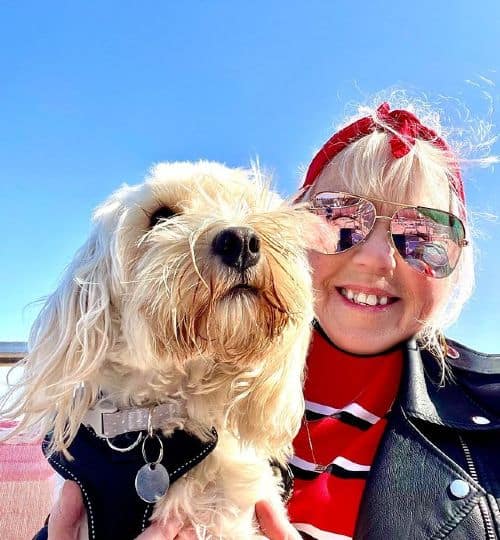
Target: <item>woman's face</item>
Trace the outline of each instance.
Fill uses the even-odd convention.
[[[372,354],[381,352],[415,335],[423,327],[423,322],[434,314],[446,301],[452,285],[452,277],[436,279],[417,272],[406,263],[395,250],[388,235],[389,220],[377,220],[373,230],[365,241],[345,252],[327,256],[310,250],[310,260],[313,272],[313,283],[316,295],[315,312],[321,327],[338,347],[356,354]],[[448,189],[443,186],[441,190],[435,186],[426,190],[423,183],[421,188],[407,204],[427,206],[447,210]],[[325,191],[350,191],[344,184],[321,176],[311,190],[311,195]],[[348,299],[361,293],[376,296],[377,305],[363,305]],[[390,204],[375,203],[379,215],[392,216],[397,207]]]

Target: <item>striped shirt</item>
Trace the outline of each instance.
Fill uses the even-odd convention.
[[[349,540],[353,536],[360,503],[371,464],[387,423],[386,416],[392,405],[398,390],[402,366],[402,351],[398,347],[376,356],[360,356],[347,353],[336,348],[320,329],[315,329],[308,359],[307,377],[305,383],[306,414],[300,431],[294,442],[295,454],[290,464],[295,477],[294,490],[288,508],[291,521],[298,530],[317,540]]]

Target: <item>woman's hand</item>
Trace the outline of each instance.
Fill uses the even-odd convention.
[[[299,533],[286,519],[283,515],[275,511],[270,503],[266,501],[261,501],[256,504],[255,508],[256,516],[263,534],[270,540],[301,540],[301,537]]]
[[[53,508],[49,518],[48,527],[48,540],[78,540],[82,521],[85,517],[85,510],[80,489],[77,483],[72,481],[65,481],[58,500]],[[183,528],[183,524],[175,521],[169,521],[166,525],[161,527],[156,523],[154,523],[138,536],[136,540],[194,540],[195,537],[192,529]]]
[[[80,489],[76,482],[69,481],[65,481],[57,501],[52,509],[49,519],[48,526],[48,540],[78,540],[81,525],[85,510]]]
[[[78,540],[81,525],[85,515],[85,510],[80,489],[76,482],[65,481],[58,500],[52,510],[48,524],[48,540]],[[301,540],[301,536],[295,528],[286,520],[282,514],[275,511],[270,503],[266,501],[260,501],[255,505],[256,516],[262,530],[269,540]],[[170,521],[164,526],[160,527],[157,523],[154,523],[138,536],[136,540],[194,540],[195,536],[192,529],[185,529],[181,522]]]

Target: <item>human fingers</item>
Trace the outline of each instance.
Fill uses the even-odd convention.
[[[197,540],[198,538],[194,529],[190,527],[189,528],[185,528],[181,530],[176,538],[176,540]]]
[[[297,530],[288,522],[283,514],[276,511],[269,502],[264,500],[256,503],[255,508],[256,516],[262,531],[269,540],[301,540],[301,537]]]
[[[169,520],[165,525],[161,525],[157,522],[152,523],[147,529],[136,538],[136,540],[179,540],[180,536],[179,535],[183,526],[182,522],[175,520]]]
[[[65,481],[59,497],[51,511],[48,524],[48,540],[77,540],[81,524],[85,511],[81,492],[77,483],[72,481]]]

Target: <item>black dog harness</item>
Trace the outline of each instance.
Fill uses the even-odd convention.
[[[124,452],[113,449],[106,440],[96,435],[92,429],[82,425],[68,449],[74,460],[68,461],[60,451],[48,457],[49,463],[63,478],[77,482],[81,489],[88,520],[89,540],[133,540],[148,526],[155,502],[146,502],[138,496],[137,480],[139,469],[147,467],[147,472],[153,471],[153,477],[155,468],[163,466],[168,474],[167,478],[171,484],[200,462],[213,451],[217,443],[217,431],[212,427],[212,438],[208,442],[204,442],[188,432],[178,429],[165,438],[159,430],[152,436],[144,432],[131,432],[115,437],[112,442],[114,447],[131,448]],[[49,434],[42,444],[43,451],[47,456],[47,448],[51,438]],[[39,540],[47,539],[46,526],[35,538]],[[148,454],[155,454],[159,459],[150,461]],[[141,433],[143,444],[134,444],[137,440],[141,440]]]

